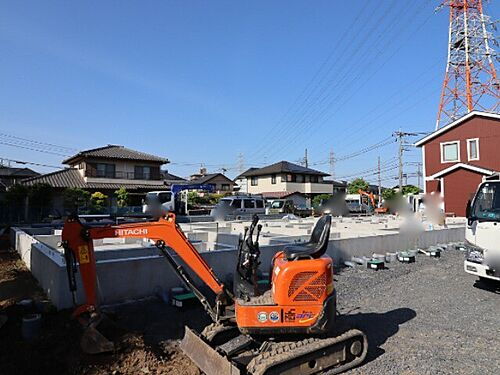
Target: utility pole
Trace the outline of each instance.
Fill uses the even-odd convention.
[[[402,183],[403,173],[403,147],[404,133],[400,131],[399,131],[395,133],[396,138],[397,136],[398,146],[398,179],[399,191],[401,194],[402,190],[402,186],[403,182]]]
[[[381,205],[382,198],[381,176],[381,165],[380,156],[378,156],[378,206],[380,209]]]
[[[329,155],[329,160],[330,174],[333,181],[335,178],[335,156],[333,150],[334,149],[331,149]]]
[[[418,163],[417,166],[417,179],[418,183],[417,183],[420,190],[421,186],[421,179],[422,175],[421,168],[421,163]]]
[[[307,147],[305,150],[304,163],[306,168],[308,168],[308,158]]]
[[[411,146],[411,143],[406,143],[405,138],[410,136],[417,136],[423,133],[404,132],[400,130],[395,132],[394,132],[393,136],[397,137],[398,147],[398,173],[399,191],[402,192],[404,174],[403,167],[403,160],[404,152],[408,150],[407,146]],[[406,181],[407,183],[407,178]]]

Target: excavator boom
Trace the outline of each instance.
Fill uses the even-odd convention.
[[[232,298],[209,266],[189,241],[176,223],[174,214],[170,213],[165,217],[153,222],[145,222],[97,227],[86,226],[75,217],[66,220],[62,234],[62,244],[64,248],[70,286],[70,290],[74,293],[76,289],[75,273],[77,262],[79,267],[85,294],[85,303],[76,308],[73,315],[78,318],[85,313],[90,313],[91,319],[85,324],[92,328],[92,322],[100,320],[99,305],[96,286],[97,280],[96,259],[92,240],[108,238],[144,238],[152,240],[166,258],[180,278],[193,292],[200,301],[214,321],[218,321],[223,308],[232,302]],[[182,266],[177,263],[169,253],[168,248],[172,249],[184,262],[216,295],[216,308],[211,306],[204,294],[200,292]],[[90,329],[93,336],[97,334],[94,329]],[[103,348],[110,348],[106,343]],[[96,343],[97,348],[102,346]],[[97,352],[91,349],[87,351]],[[100,340],[95,338],[91,341]]]

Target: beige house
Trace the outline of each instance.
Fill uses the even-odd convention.
[[[173,181],[167,181],[160,171],[160,167],[169,162],[165,158],[133,150],[117,145],[109,145],[103,147],[82,151],[63,161],[69,168],[23,180],[22,184],[29,186],[39,183],[48,184],[54,188],[53,206],[56,211],[63,212],[63,191],[68,188],[78,188],[86,190],[92,193],[99,191],[110,197],[110,204],[114,206],[114,191],[122,187],[128,190],[133,205],[140,205],[142,198],[147,191],[167,190]],[[170,179],[183,180],[175,176],[169,175]]]
[[[299,193],[303,194],[307,197],[309,202],[312,197],[319,194],[332,194],[334,190],[333,181],[328,181],[323,179],[329,174],[323,172],[285,161],[280,162],[261,168],[251,168],[236,178],[239,180],[246,178],[246,184],[244,184],[246,191],[240,191],[252,194],[262,194],[266,196],[271,196],[273,192],[278,196],[285,192],[288,193]]]

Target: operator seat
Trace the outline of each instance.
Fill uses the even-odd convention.
[[[321,257],[326,251],[328,246],[330,231],[332,217],[329,215],[323,215],[317,222],[314,228],[309,241],[305,243],[285,246],[284,251],[287,260],[312,259],[316,259]]]

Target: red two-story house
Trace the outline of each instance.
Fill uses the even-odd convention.
[[[500,171],[500,114],[473,111],[459,119],[439,129],[418,141],[415,145],[422,148],[423,162],[423,170],[425,178],[424,193],[438,192],[443,198],[445,213],[464,216],[467,203],[484,176]]]

